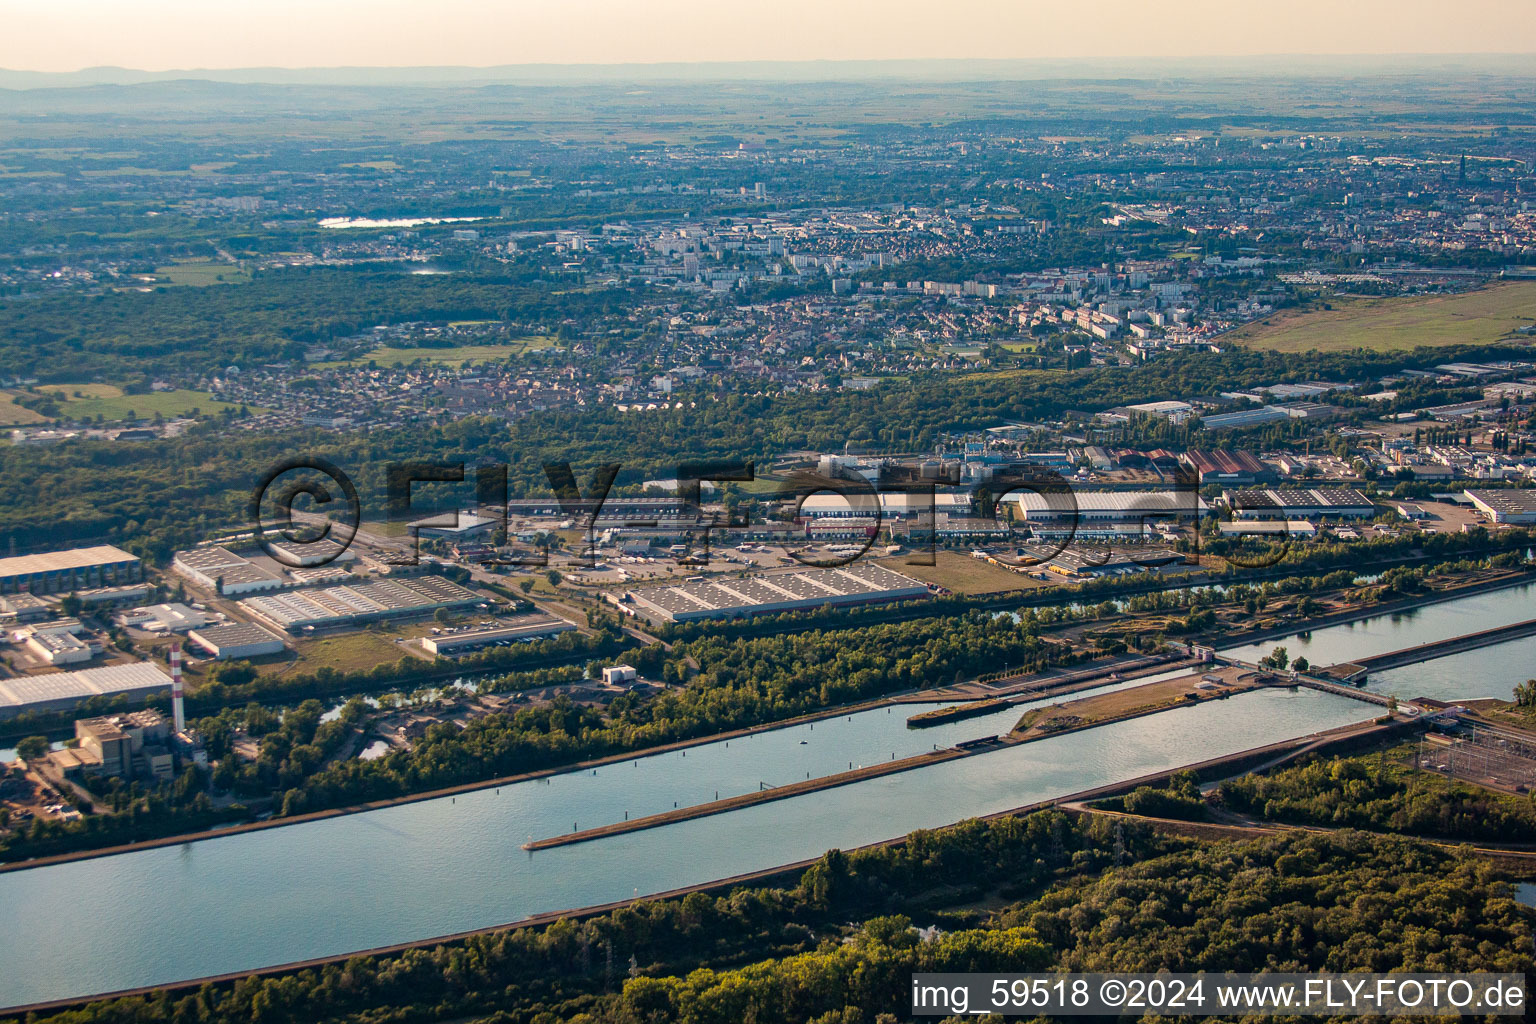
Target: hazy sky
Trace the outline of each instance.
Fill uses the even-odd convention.
[[[148,70],[269,66],[485,66],[499,64],[913,58],[1006,58],[1284,54],[1536,52],[1536,0],[499,0],[0,0],[0,68],[58,71],[108,64]]]

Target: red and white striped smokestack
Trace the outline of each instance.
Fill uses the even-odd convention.
[[[185,723],[183,703],[183,684],[181,666],[181,648],[179,643],[173,643],[170,649],[170,668],[172,683],[173,723],[174,731],[178,733],[185,731]]]

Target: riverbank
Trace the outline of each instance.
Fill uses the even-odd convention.
[[[182,833],[131,843],[68,852],[24,860],[0,863],[0,874],[139,851],[191,843],[317,821],[459,795],[603,767],[707,745],[904,704],[960,700],[949,692],[952,687],[902,691],[855,704],[826,709],[795,717],[566,764],[373,801],[190,833]],[[1092,669],[1079,669],[1059,678],[1046,674],[1043,686],[1024,679],[1000,693],[1007,694],[1027,693],[1029,699],[1055,696],[1103,685],[1107,677],[1132,678],[1164,669],[1178,661],[1151,660],[1125,677],[1126,666],[1121,660]]]
[[[115,996],[164,992],[186,993],[206,984],[231,984],[247,978],[282,975],[329,964],[341,964],[355,957],[387,955],[459,942],[471,937],[546,925],[563,918],[577,920],[641,903],[680,898],[692,892],[721,894],[744,885],[794,884],[800,874],[819,860],[818,856],[686,886],[660,890],[645,896],[568,909],[539,913],[507,923],[439,935],[431,938],[364,948],[348,952],[173,982],[45,1002],[5,1010],[9,1013],[56,1011]],[[1303,747],[1322,737],[1330,738],[1326,750],[1350,743],[1352,734],[1369,738],[1385,735],[1383,727],[1369,723],[1348,725],[1299,738],[1283,740],[1190,765],[1198,773],[1219,777],[1273,759],[1276,755]],[[1177,767],[973,817],[986,821],[1026,815],[1076,800],[1103,797],[1140,785],[1160,784],[1182,767]],[[889,848],[907,843],[906,835],[873,842],[842,847],[850,851]]]
[[[1088,697],[1078,701],[1029,710],[1009,734],[966,741],[941,750],[792,783],[779,787],[693,805],[528,842],[522,848],[529,851],[551,849],[650,829],[792,797],[819,792],[872,779],[1051,738],[1222,699],[1268,686],[1291,686],[1288,682],[1268,681],[1264,675],[1244,668],[1221,668],[1203,676],[1192,674]],[[988,712],[1007,706],[1008,702],[998,701]],[[1221,677],[1221,684],[1207,683],[1204,679]],[[1344,696],[1356,697],[1352,692],[1340,692]]]
[[[1416,609],[1516,587],[1536,582],[1536,572],[1511,570],[1495,577],[1424,593],[1304,619],[1294,619],[1276,626],[1229,635],[1220,639],[1218,649],[1230,649],[1288,637],[1301,633]]]
[[[1065,671],[1051,670],[1028,677],[1009,677],[1006,685],[969,683],[895,693],[843,707],[822,710],[787,719],[546,768],[356,804],[190,833],[180,833],[136,842],[63,853],[0,864],[1,873],[202,841],[464,794],[619,763],[827,719],[914,702],[973,702],[982,697],[1014,698],[1014,702],[1054,697],[1103,685],[1107,679],[1121,681],[1179,664],[1162,656],[1118,659]],[[1534,574],[1514,571],[1466,584],[1305,620],[1297,620],[1275,628],[1223,638],[1222,647],[1236,646],[1313,629],[1359,621],[1524,585],[1536,580]]]

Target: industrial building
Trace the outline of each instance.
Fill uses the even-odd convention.
[[[1057,492],[1021,492],[1018,499],[1018,508],[1023,518],[1032,524],[1070,519],[1130,522],[1151,518],[1171,519],[1184,517],[1193,518],[1207,511],[1209,506],[1192,490],[1124,491],[1074,489]]]
[[[409,523],[409,528],[422,538],[446,538],[460,541],[479,536],[490,536],[496,529],[505,529],[505,521],[492,516],[482,516],[469,509],[458,512],[452,512],[431,516]]]
[[[280,653],[286,648],[281,639],[258,626],[243,622],[197,628],[188,633],[188,639],[199,646],[216,660],[229,660],[256,657]]]
[[[0,594],[26,592],[35,594],[65,593],[110,585],[138,582],[142,579],[142,564],[136,556],[110,545],[0,558]]]
[[[119,613],[113,617],[115,624],[122,627],[132,627],[150,631],[165,631],[179,634],[202,626],[208,621],[204,614],[181,603],[162,603],[139,607]]]
[[[1352,488],[1325,487],[1321,488],[1283,488],[1249,489],[1224,492],[1223,499],[1238,519],[1269,519],[1370,518],[1376,514],[1375,504],[1360,491]]]
[[[426,576],[416,578],[394,579],[253,597],[239,603],[252,616],[280,630],[297,633],[305,630],[366,623],[387,618],[404,618],[432,613],[439,608],[462,608],[484,603],[487,599],[442,577]]]
[[[174,776],[174,760],[167,743],[170,736],[169,723],[155,710],[144,711],[77,720],[75,724],[76,747],[50,753],[49,760],[65,777],[73,777],[79,774],[103,775],[130,778],[143,774],[162,781]]]
[[[1287,420],[1291,418],[1284,410],[1273,406],[1261,406],[1257,408],[1251,408],[1203,417],[1200,423],[1202,428],[1211,431],[1220,431],[1238,429],[1246,429],[1274,422]]]
[[[26,638],[25,645],[28,651],[41,660],[52,665],[70,664],[87,661],[101,650],[67,632],[52,632],[33,629]]]
[[[650,521],[666,517],[674,518],[697,515],[698,508],[689,506],[688,502],[676,496],[660,497],[607,497],[597,509],[597,521],[611,526],[633,521]],[[511,499],[506,510],[509,516],[518,517],[550,516],[568,518],[584,518],[590,515],[597,502],[589,499],[576,499],[568,502],[569,508],[556,497]]]
[[[53,613],[50,605],[38,598],[26,593],[21,593],[0,598],[0,617],[15,623],[27,623],[49,618]]]
[[[1044,567],[1054,573],[1076,581],[1114,575],[1131,575],[1185,562],[1185,556],[1169,549],[1142,549],[1132,552],[1113,549],[1089,549],[1074,548],[1053,553],[1037,552],[1033,557],[1042,558]]]
[[[1251,519],[1217,523],[1219,535],[1224,538],[1243,537],[1260,537],[1270,539],[1293,538],[1310,540],[1316,537],[1318,531],[1314,524],[1306,520],[1255,520]]]
[[[279,589],[285,585],[279,576],[222,547],[211,547],[179,552],[173,560],[173,570],[195,583],[216,593],[233,596]]]
[[[832,606],[845,606],[928,597],[929,591],[925,584],[875,564],[866,563],[825,569],[690,582],[626,592],[624,601],[651,618],[668,621],[728,618]]]
[[[846,496],[831,492],[816,492],[805,497],[798,509],[799,516],[805,519],[873,517],[877,497],[882,518],[924,517],[942,515],[966,517],[972,513],[973,501],[970,494],[955,491],[909,493],[904,491],[873,493],[855,489]]]
[[[1494,524],[1525,525],[1536,523],[1536,490],[1465,490],[1466,499]]]
[[[126,693],[143,697],[156,690],[169,690],[171,678],[151,662],[139,662],[65,672],[0,679],[0,717],[8,717],[27,711],[44,711],[72,707],[91,697]]]
[[[429,653],[442,656],[452,656],[499,643],[538,639],[559,634],[576,628],[574,624],[552,616],[542,615],[529,615],[506,620],[493,627],[467,629],[424,638],[421,644]]]
[[[1276,473],[1248,451],[1231,451],[1222,449],[1211,451],[1194,449],[1180,456],[1180,461],[1191,467],[1198,475],[1200,484],[1250,485],[1260,481],[1274,480]]]

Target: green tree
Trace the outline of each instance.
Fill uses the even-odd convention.
[[[1536,679],[1528,679],[1527,681],[1516,686],[1513,693],[1517,706],[1528,709],[1536,708]]]
[[[29,761],[39,759],[46,756],[50,749],[50,744],[46,736],[35,735],[24,738],[16,744],[16,749],[18,756]]]

